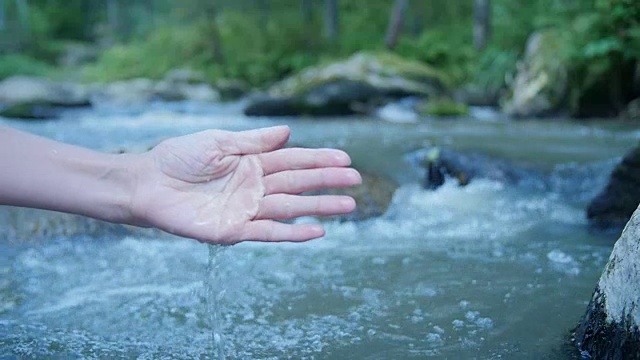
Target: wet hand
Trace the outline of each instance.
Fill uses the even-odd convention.
[[[132,214],[139,225],[153,226],[171,233],[209,243],[232,244],[247,240],[262,241],[304,241],[324,236],[324,230],[320,224],[288,224],[277,221],[316,214],[323,216],[349,213],[355,209],[355,202],[351,197],[330,195],[318,196],[301,196],[300,193],[327,188],[352,186],[361,183],[361,178],[357,171],[349,167],[351,160],[345,152],[333,149],[319,149],[283,148],[289,137],[289,127],[281,126],[270,128],[238,132],[210,130],[164,141],[143,156],[135,192],[131,202]]]

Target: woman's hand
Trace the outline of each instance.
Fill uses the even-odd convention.
[[[288,224],[276,221],[310,215],[329,215],[349,213],[355,209],[355,200],[346,196],[299,196],[302,192],[334,187],[345,187],[361,184],[361,177],[357,171],[348,167],[351,161],[347,153],[332,149],[318,149],[282,148],[289,138],[289,127],[282,126],[241,132],[210,130],[164,141],[149,152],[141,155],[137,168],[137,180],[131,200],[131,212],[137,224],[153,226],[174,234],[212,243],[232,244],[247,240],[264,241],[304,241],[324,236],[322,225],[312,224]]]

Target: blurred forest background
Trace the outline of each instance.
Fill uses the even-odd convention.
[[[0,80],[14,74],[36,75],[86,82],[104,82],[141,77],[158,79],[174,68],[188,68],[202,72],[212,84],[220,78],[241,80],[253,86],[265,86],[309,66],[347,57],[359,51],[392,52],[404,58],[424,63],[440,70],[454,87],[470,86],[488,93],[497,93],[503,90],[513,78],[529,37],[537,31],[551,32],[546,41],[553,57],[569,65],[572,101],[584,101],[585,93],[599,89],[593,96],[606,96],[613,108],[620,110],[627,104],[640,59],[640,2],[635,0],[366,0],[184,0],[0,0]]]

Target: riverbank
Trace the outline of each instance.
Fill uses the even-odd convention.
[[[0,116],[25,119],[52,118],[63,108],[90,106],[94,107],[143,105],[155,101],[191,101],[203,103],[212,103],[246,98],[248,103],[244,114],[251,116],[329,116],[362,114],[399,122],[415,122],[422,118],[472,116],[483,120],[500,118],[547,118],[567,116],[573,113],[582,117],[590,115],[583,109],[572,109],[565,100],[573,91],[567,79],[568,71],[556,69],[551,75],[540,52],[549,52],[548,48],[541,51],[541,34],[534,34],[523,62],[527,65],[517,75],[511,87],[502,90],[505,95],[497,98],[466,85],[455,87],[447,74],[431,66],[387,52],[371,53],[358,53],[343,60],[308,68],[265,88],[251,88],[248,84],[239,80],[222,79],[210,84],[202,73],[187,68],[170,70],[159,80],[141,78],[105,83],[86,84],[66,81],[56,81],[43,77],[13,76],[0,81]],[[634,121],[640,120],[640,97],[636,98],[635,85],[631,83],[629,93],[625,95],[625,106],[618,111],[603,102],[593,111],[594,116],[612,115],[616,118]],[[630,80],[640,77],[640,66],[638,66]]]

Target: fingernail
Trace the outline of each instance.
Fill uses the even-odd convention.
[[[355,209],[356,205],[356,203],[354,199],[350,197],[345,197],[340,200],[340,202],[341,206],[346,209]]]
[[[335,160],[340,164],[349,165],[351,164],[351,160],[349,156],[346,152],[339,150],[338,149],[335,156]]]
[[[324,229],[322,225],[321,225],[316,224],[311,226],[311,231],[320,236],[324,235]]]
[[[361,184],[362,182],[362,178],[360,174],[357,170],[353,169],[351,169],[348,174],[347,177],[348,175],[349,180],[355,184]]]

